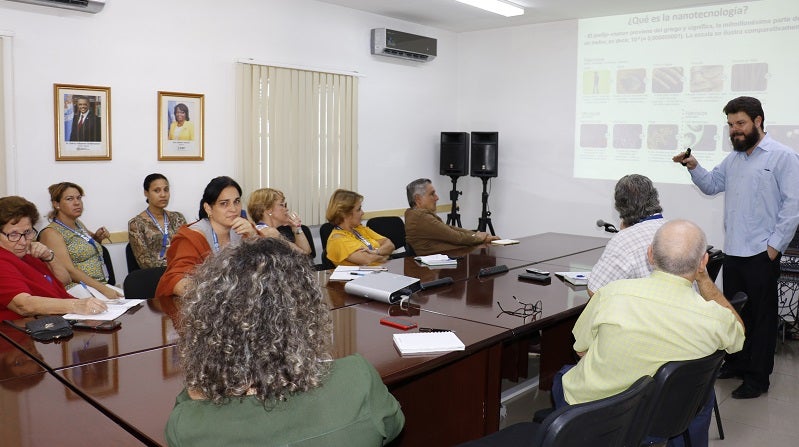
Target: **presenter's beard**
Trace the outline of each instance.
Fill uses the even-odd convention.
[[[745,133],[739,132],[731,135],[730,139],[734,150],[740,152],[744,152],[751,148],[755,146],[759,140],[760,136],[755,127],[751,133]],[[741,135],[745,136],[743,140],[737,140],[736,137]]]

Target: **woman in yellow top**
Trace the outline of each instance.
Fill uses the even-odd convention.
[[[182,103],[178,103],[174,109],[174,113],[175,121],[172,122],[170,126],[168,136],[169,140],[194,140],[194,128],[193,124],[190,120],[188,107]]]
[[[362,209],[363,196],[353,191],[340,189],[335,191],[331,197],[326,214],[327,220],[335,227],[328,238],[326,249],[328,259],[335,265],[369,265],[382,263],[388,260],[389,256],[395,248],[392,242],[387,238],[362,225],[361,221],[364,213]]]

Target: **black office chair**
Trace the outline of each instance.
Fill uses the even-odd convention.
[[[139,269],[128,274],[124,281],[123,288],[126,299],[150,299],[154,297],[159,280],[165,271],[166,267],[153,267],[155,268]]]
[[[108,249],[104,246],[100,244],[103,254],[103,260],[107,270],[108,274],[108,284],[112,285],[116,285],[116,280],[112,260],[109,253]]]
[[[311,251],[309,256],[312,260],[316,257],[316,251],[313,236],[311,232],[310,228],[305,225],[301,225],[301,228],[309,243]],[[293,233],[293,227],[286,225],[278,227],[278,231],[285,237],[290,240],[292,237],[296,237]]]
[[[125,249],[127,265],[128,269],[128,273],[130,273],[141,268],[138,263],[135,257],[131,246],[128,242]]]
[[[391,240],[395,247],[395,250],[406,246],[406,252],[391,256],[392,258],[399,257],[404,257],[408,256],[408,252],[407,248],[404,222],[400,217],[394,216],[382,216],[380,217],[373,217],[367,221],[366,226],[373,230],[379,234],[386,237]]]
[[[659,368],[654,377],[654,389],[649,403],[644,413],[650,419],[639,426],[646,436],[661,438],[670,438],[682,434],[686,446],[691,447],[691,442],[687,431],[690,423],[698,413],[712,392],[718,371],[725,355],[725,351],[718,351],[710,355],[699,359],[667,362]]]
[[[724,252],[718,249],[715,249],[711,247],[707,251],[709,257],[706,269],[710,278],[715,281],[719,273],[724,261],[725,256]]]
[[[553,412],[541,423],[530,422],[516,424],[480,439],[461,444],[461,447],[494,447],[524,446],[541,447],[570,446],[614,447],[640,444],[642,437],[640,430],[632,430],[641,423],[640,418],[644,415],[643,410],[654,387],[653,377],[645,376],[638,380],[626,390],[616,395],[595,401],[561,408]]]
[[[327,254],[326,247],[327,241],[335,226],[328,222],[326,222],[319,227],[320,238],[322,246],[321,263],[316,266],[316,270],[326,270],[335,268],[335,265],[327,258]]]

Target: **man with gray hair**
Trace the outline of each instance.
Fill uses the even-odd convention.
[[[685,220],[674,220],[663,224],[656,233],[646,255],[656,268],[648,277],[615,281],[599,289],[590,300],[574,326],[574,349],[581,358],[577,365],[564,367],[555,377],[552,392],[556,408],[601,399],[621,392],[643,375],[653,376],[662,364],[670,361],[702,358],[722,349],[730,353],[741,351],[744,341],[744,327],[741,318],[708,276],[705,268],[708,260],[705,234],[696,224]],[[707,446],[711,410],[716,396],[712,396],[688,429],[693,446]],[[700,294],[692,288],[696,280]]]
[[[477,245],[501,238],[487,233],[463,229],[445,224],[436,213],[436,205],[439,198],[431,181],[425,178],[420,178],[409,183],[406,187],[407,198],[410,208],[406,210],[404,215],[406,236],[406,241],[417,255],[425,255],[434,254],[461,247]]]
[[[657,190],[649,178],[638,174],[631,174],[620,178],[615,187],[615,208],[619,213],[622,222],[620,231],[608,242],[600,259],[592,268],[587,285],[589,296],[604,285],[619,279],[638,278],[648,276],[653,269],[647,260],[647,248],[651,244],[654,234],[663,224],[662,208],[659,202]]]

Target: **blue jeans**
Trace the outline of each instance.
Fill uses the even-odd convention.
[[[715,393],[713,390],[710,395],[705,404],[694,419],[689,423],[688,431],[691,441],[692,447],[708,447],[708,433],[715,401]],[[551,395],[556,409],[569,405],[565,400],[562,381],[563,375],[576,365],[565,365],[554,375]],[[681,435],[668,439],[668,447],[682,447],[685,445],[681,433]],[[650,443],[662,442],[662,438],[648,437],[643,442]]]

